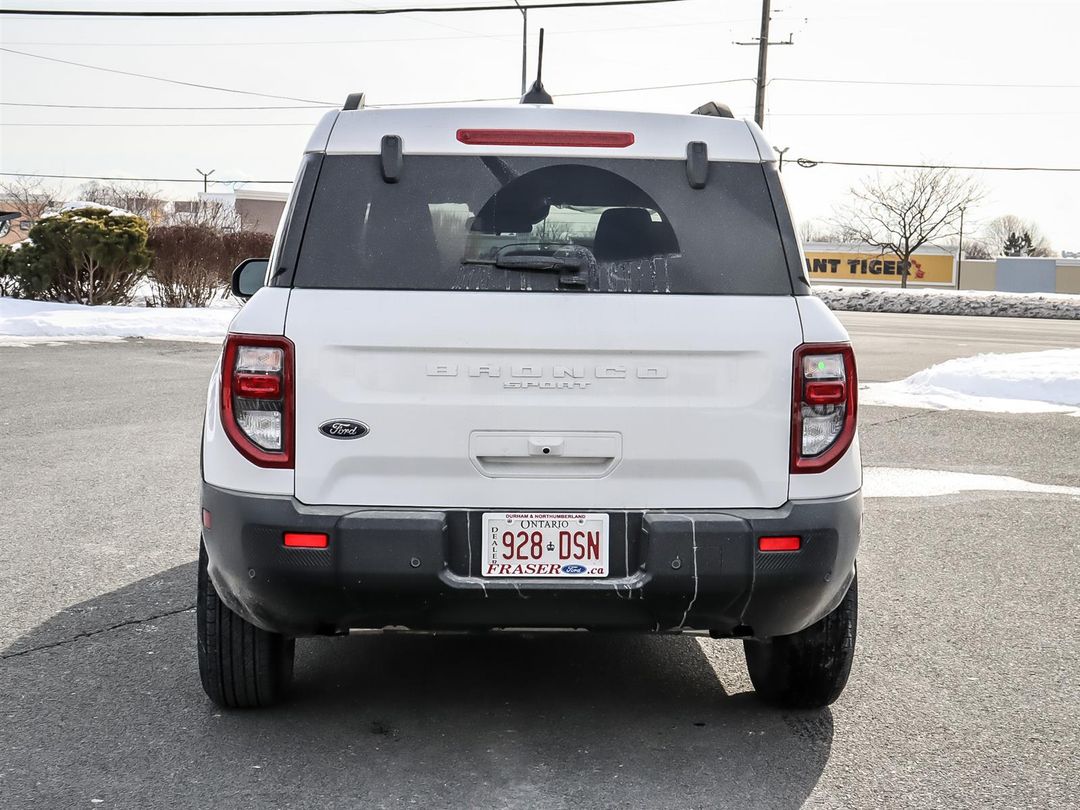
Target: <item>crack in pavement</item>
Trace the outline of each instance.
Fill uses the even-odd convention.
[[[80,640],[132,626],[176,615],[194,610],[196,605],[192,605],[138,619],[129,620],[96,630],[77,634],[71,637],[28,649],[0,655],[0,661],[19,657],[73,643]]]
[[[884,421],[868,423],[859,425],[859,430],[862,431],[871,428],[893,424],[910,419],[925,417],[948,412],[944,410],[932,410],[928,409],[917,413],[908,414]]]

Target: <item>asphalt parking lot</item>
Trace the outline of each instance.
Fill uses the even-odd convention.
[[[842,699],[821,712],[782,712],[755,701],[737,644],[696,638],[568,635],[532,637],[356,637],[300,641],[294,700],[278,708],[256,713],[224,713],[206,700],[197,681],[193,612],[197,526],[198,437],[206,379],[218,349],[207,345],[134,341],[0,349],[0,537],[0,719],[0,807],[697,807],[1075,807],[1080,768],[1080,595],[1080,497],[988,492],[929,498],[868,499],[860,569],[861,616],[855,670]],[[861,430],[865,464],[1011,475],[1042,483],[1080,486],[1080,419],[1063,415],[1008,415],[865,407]],[[842,313],[855,339],[862,380],[896,379],[949,356],[1080,345],[1080,323]]]

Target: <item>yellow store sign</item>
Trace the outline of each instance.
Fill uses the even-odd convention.
[[[805,253],[808,275],[812,281],[840,281],[899,285],[901,281],[901,269],[898,257],[890,254],[844,252],[836,251],[823,252],[812,251]],[[954,256],[947,254],[930,253],[912,255],[908,284],[955,285],[954,268]]]

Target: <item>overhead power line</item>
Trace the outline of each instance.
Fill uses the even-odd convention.
[[[183,18],[231,17],[235,18],[266,17],[333,16],[374,16],[425,13],[452,13],[533,10],[576,8],[658,5],[686,1],[680,0],[571,0],[567,2],[530,2],[489,5],[427,6],[378,8],[308,9],[244,11],[240,10],[218,11],[187,11],[183,10],[163,11],[68,9],[0,9],[0,14],[12,15],[96,17]]]
[[[243,111],[302,110],[325,109],[338,105],[322,104],[281,105],[175,106],[133,105],[99,105],[48,103],[15,102],[1,101],[0,106],[30,108],[81,109],[109,110],[170,111]]]
[[[291,97],[240,89],[203,84],[111,68],[36,54],[5,47],[0,47],[0,51],[26,57],[88,69],[146,79],[177,85],[210,90],[261,97],[318,104],[330,105],[333,103],[317,100]]]
[[[953,82],[900,81],[817,78],[791,77],[775,77],[768,82],[812,83],[884,86],[941,87],[984,88],[1005,89],[1009,88],[1026,89],[1071,89],[1080,88],[1080,84],[1045,84],[1023,83],[975,83]]]
[[[814,160],[806,158],[800,158],[793,162],[803,168],[813,168],[822,165],[875,168],[951,169],[955,170],[982,171],[1033,172],[1058,172],[1069,173],[1080,172],[1080,167],[1019,166],[969,165],[958,165],[915,163],[874,162]]]
[[[157,41],[96,41],[20,40],[20,46],[63,47],[104,47],[113,48],[124,47],[147,48],[173,47],[256,47],[305,46],[389,44],[408,42],[426,42],[455,41],[477,39],[504,40],[518,40],[517,34],[490,34],[475,32],[444,36],[373,37],[360,39],[320,39],[316,40],[278,39],[241,40]],[[587,34],[634,31],[653,31],[658,29],[711,27],[752,22],[757,19],[713,19],[688,22],[656,23],[647,25],[613,26],[548,30],[548,38]]]
[[[1038,172],[1074,173],[1080,172],[1080,167],[1022,166],[967,165],[931,164],[921,163],[865,162],[813,160],[806,158],[800,158],[792,162],[803,168],[812,168],[823,165],[871,168],[915,168],[984,171]],[[59,174],[42,174],[31,172],[20,172],[0,171],[0,176],[19,177],[34,177],[46,179],[166,183],[203,183],[203,179],[180,178],[106,176],[73,175]],[[213,184],[230,185],[244,184],[255,185],[290,185],[293,180],[249,179],[219,179],[208,181]]]
[[[40,107],[53,108],[128,110],[276,110],[321,109],[336,108],[341,105],[329,102],[304,105],[242,106],[137,106],[42,104],[18,102],[0,102],[2,106]],[[674,84],[602,89],[557,93],[556,97],[573,97],[713,86],[742,82],[754,82],[750,77]],[[451,99],[379,104],[367,104],[370,109],[385,108],[430,106],[507,101],[517,101],[519,96],[504,96],[461,99]],[[3,124],[11,126],[16,124]]]
[[[24,172],[0,172],[0,176],[21,177],[31,177],[49,179],[88,180],[134,182],[185,183],[204,183],[203,179],[181,178],[157,178],[110,176],[96,176],[28,173]],[[237,179],[218,179],[207,181],[212,184],[234,185],[239,184],[292,184],[293,180]]]
[[[219,122],[203,123],[181,122],[123,122],[119,123],[85,122],[3,122],[0,126],[7,127],[77,128],[89,127],[94,128],[137,128],[154,127],[177,128],[224,128],[277,127],[303,127],[310,128],[314,127],[314,122],[233,122],[223,123]]]

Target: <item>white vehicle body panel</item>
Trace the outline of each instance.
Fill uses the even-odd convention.
[[[284,335],[285,321],[291,289],[263,286],[237,313],[230,325],[228,332],[267,335]]]
[[[528,293],[288,288],[267,286],[239,311],[229,330],[234,333],[284,335],[295,344],[295,470],[259,468],[239,453],[221,428],[219,370],[209,385],[203,441],[203,477],[208,484],[244,492],[292,496],[310,505],[564,510],[776,508],[791,500],[838,497],[859,490],[862,476],[858,436],[838,462],[822,474],[789,474],[793,352],[800,343],[848,342],[848,335],[836,317],[814,296]],[[776,156],[754,123],[726,118],[518,106],[336,111],[325,113],[308,142],[307,151],[331,154],[377,154],[384,134],[399,135],[408,154],[516,155],[685,160],[688,141],[706,142],[710,161],[771,162]],[[458,142],[457,129],[530,129],[634,132],[635,141],[626,148],[479,147]],[[363,422],[371,433],[347,442],[320,434],[321,423],[346,419]]]
[[[847,495],[862,488],[862,467],[858,431],[846,453],[831,467],[822,473],[798,474],[791,476],[790,494],[791,500],[826,498]],[[851,341],[843,325],[817,296],[796,296],[805,342],[812,343],[842,343]]]
[[[203,478],[207,483],[237,491],[276,495],[292,495],[294,490],[294,470],[264,468],[250,462],[234,446],[221,425],[220,358],[209,383],[204,423],[202,453]],[[255,294],[234,318],[230,326],[230,333],[269,335],[283,335],[290,290],[285,288],[264,287]]]
[[[304,503],[523,509],[779,507],[788,499],[792,353],[802,339],[794,297],[529,294],[295,289],[290,302],[285,334],[296,344],[296,497]],[[356,419],[368,425],[371,434],[357,441],[337,441],[319,433],[319,424],[336,419]]]
[[[741,120],[695,115],[681,115],[518,106],[513,108],[485,107],[464,107],[451,109],[423,108],[384,110],[374,109],[339,112],[326,145],[326,154],[374,154],[379,152],[382,136],[389,134],[401,136],[405,154],[566,155],[572,157],[686,159],[687,142],[700,141],[708,145],[709,160],[761,162],[758,141],[747,122]],[[515,129],[523,129],[633,132],[636,141],[626,148],[561,148],[526,146],[480,146],[464,144],[457,140],[458,129]]]
[[[321,152],[325,150],[332,131],[337,121],[340,111],[334,110],[326,113],[321,117],[310,137],[305,148],[305,152]]]

